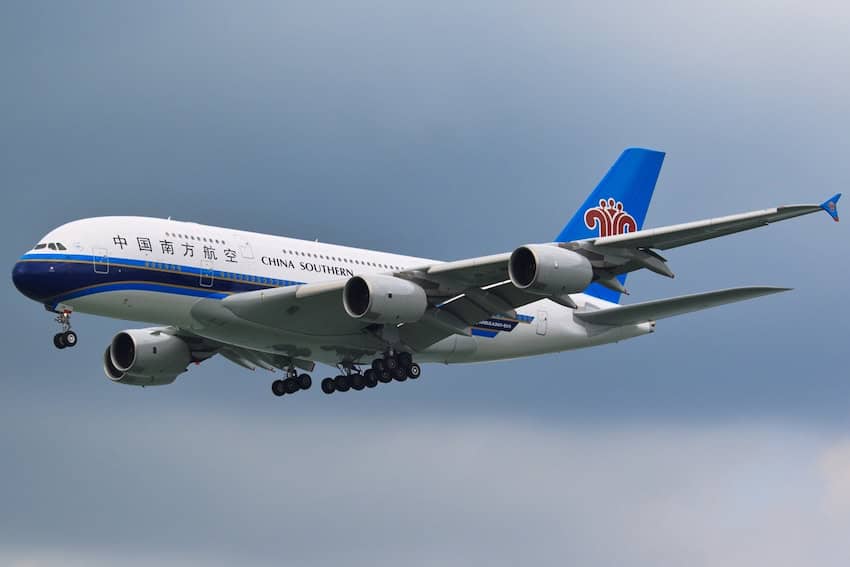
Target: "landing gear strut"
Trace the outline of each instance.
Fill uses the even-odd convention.
[[[70,320],[71,312],[66,310],[57,314],[55,321],[62,327],[62,331],[54,335],[53,339],[53,343],[56,348],[61,349],[68,347],[74,347],[77,343],[77,335],[71,328],[71,324]]]
[[[312,385],[312,378],[307,374],[302,374],[298,375],[297,371],[293,366],[286,370],[288,376],[284,379],[277,379],[272,384],[272,391],[274,395],[280,397],[286,394],[293,394],[301,390],[308,390]]]
[[[332,378],[324,378],[321,383],[321,389],[326,394],[331,394],[337,391],[346,393],[349,389],[360,390],[367,388],[373,388],[380,383],[386,384],[395,380],[400,382],[409,379],[417,379],[421,373],[421,367],[413,361],[411,353],[405,352],[394,352],[390,351],[382,357],[376,358],[371,362],[371,366],[362,373],[351,365],[345,366],[345,373]]]

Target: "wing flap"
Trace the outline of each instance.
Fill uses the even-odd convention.
[[[605,309],[590,311],[578,311],[574,313],[575,317],[583,322],[596,325],[617,326],[636,324],[674,316],[767,295],[788,291],[789,288],[762,286],[755,286],[721,290],[652,301]]]

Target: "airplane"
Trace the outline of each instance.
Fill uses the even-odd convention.
[[[421,362],[470,363],[532,356],[612,343],[652,333],[659,319],[780,292],[788,288],[760,286],[733,288],[620,306],[627,274],[642,268],[670,278],[675,277],[661,251],[824,210],[837,222],[839,193],[821,204],[790,205],[645,230],[643,224],[666,153],[631,147],[622,153],[577,212],[551,242],[520,245],[514,251],[446,262],[166,219],[125,216],[87,218],[67,223],[49,232],[14,265],[12,276],[16,289],[54,314],[61,329],[52,340],[58,349],[76,346],[78,339],[70,324],[73,311],[157,325],[117,332],[102,355],[105,374],[112,382],[143,387],[170,384],[193,363],[198,364],[217,354],[242,367],[283,372],[271,385],[276,397],[310,389],[317,362],[336,368],[337,375],[320,381],[325,394],[373,388],[379,384],[419,378]]]

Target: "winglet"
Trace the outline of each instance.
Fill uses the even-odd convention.
[[[834,221],[839,222],[839,217],[837,211],[837,203],[840,198],[842,194],[838,193],[820,205],[821,208],[825,211],[832,217]]]

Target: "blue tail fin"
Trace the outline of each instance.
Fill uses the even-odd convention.
[[[665,156],[663,152],[639,148],[629,148],[624,151],[573,217],[556,238],[557,243],[637,231],[642,228],[658,176]],[[619,302],[620,293],[593,282],[584,293],[615,303]],[[622,284],[625,280],[625,275],[621,275],[617,278]]]

